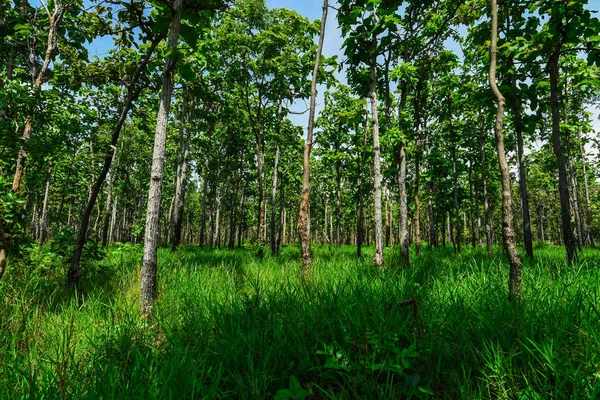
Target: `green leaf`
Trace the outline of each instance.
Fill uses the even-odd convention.
[[[291,377],[290,375],[289,385],[290,389],[295,392],[302,391],[303,389],[297,377],[293,375]]]
[[[184,24],[182,24],[180,30],[180,35],[189,46],[193,49],[197,49],[198,43],[198,38],[199,36],[194,28]]]
[[[279,389],[281,390],[277,391],[274,397],[274,400],[285,400],[294,399],[295,397],[294,393],[292,390],[288,389]]]
[[[424,394],[433,396],[434,394],[433,390],[431,388],[427,387],[419,387],[419,391]]]

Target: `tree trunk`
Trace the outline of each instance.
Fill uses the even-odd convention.
[[[285,174],[285,170],[282,174],[282,180],[280,184],[280,192],[279,217],[277,234],[276,249],[276,254],[279,255],[280,250],[282,241],[282,237],[285,236],[283,232],[285,228],[285,198],[284,183],[283,178]]]
[[[115,231],[116,225],[117,212],[118,202],[118,192],[115,196],[112,206],[112,208],[110,224],[108,240],[108,243],[112,243],[116,241],[117,234]]]
[[[238,248],[242,247],[243,236],[245,228],[246,216],[246,207],[245,209],[246,202],[246,198],[245,193],[242,193],[241,210],[241,218],[239,219],[238,238]]]
[[[160,96],[160,103],[158,111],[151,171],[151,177],[148,195],[148,201],[144,242],[142,277],[142,284],[140,298],[142,315],[148,318],[152,316],[152,308],[154,299],[156,295],[158,231],[159,227],[160,206],[162,194],[162,184],[164,176],[164,163],[166,143],[166,137],[173,85],[174,72],[176,60],[166,57],[163,75],[163,81]],[[181,21],[182,0],[174,0],[171,20],[171,28],[169,34],[167,52],[174,52],[177,46]]]
[[[512,204],[510,178],[509,170],[504,147],[503,129],[504,113],[506,105],[505,100],[498,88],[496,82],[496,62],[498,31],[498,13],[496,0],[491,0],[491,25],[490,64],[489,78],[491,88],[497,99],[497,112],[494,132],[501,175],[502,191],[502,211],[503,241],[504,247],[510,266],[509,291],[517,300],[521,298],[521,283],[522,267],[521,260],[515,245],[515,236],[513,226]]]
[[[108,186],[106,203],[105,208],[103,228],[102,241],[102,247],[105,248],[109,241],[109,225],[111,213],[111,209],[113,189],[113,174],[110,174],[108,177],[107,187]],[[116,151],[114,151],[112,156],[111,165],[115,164],[116,155]]]
[[[374,169],[373,173],[374,189],[374,212],[375,234],[375,248],[374,264],[383,268],[384,260],[383,235],[382,217],[381,184],[381,168],[380,151],[379,128],[378,115],[377,92],[377,63],[376,58],[374,55],[371,61],[370,84],[370,92],[369,94],[371,106],[372,122],[373,142],[374,150]]]
[[[471,224],[470,229],[471,233],[470,237],[472,248],[476,248],[476,222],[475,214],[476,204],[473,192],[472,171],[473,167],[472,163],[470,163],[468,171],[469,190],[470,208],[470,218]]]
[[[43,246],[47,238],[48,216],[48,204],[50,185],[52,171],[52,167],[50,165],[48,172],[45,188],[45,192],[43,201],[42,212],[40,220],[40,232],[39,247]]]
[[[111,143],[105,155],[103,168],[94,185],[89,199],[84,210],[77,239],[71,260],[68,273],[68,282],[72,285],[76,285],[81,277],[80,264],[81,255],[86,241],[89,222],[98,195],[111,166],[113,158],[113,154],[116,150],[116,146],[121,131],[133,102],[139,91],[137,87],[137,83],[143,71],[150,60],[154,51],[164,36],[161,36],[154,39],[144,58],[134,73],[127,91],[127,95],[123,102],[120,115],[111,137]]]
[[[0,280],[5,272],[6,268],[8,252],[8,241],[4,232],[3,227],[2,220],[0,220]]]
[[[231,208],[230,213],[230,219],[229,236],[228,249],[234,249],[235,245],[236,236],[237,218],[237,213],[239,185],[239,180],[237,170],[234,170],[233,176],[233,180],[234,190],[232,190],[230,201]]]
[[[190,154],[190,147],[191,131],[190,127],[186,125],[190,123],[191,118],[193,111],[193,104],[188,110],[188,105],[189,87],[186,87],[184,97],[182,104],[182,115],[181,120],[182,124],[176,178],[176,188],[174,200],[173,236],[172,240],[171,251],[176,251],[181,241],[181,231],[185,201],[185,195],[187,183],[188,167],[188,162]]]
[[[277,189],[278,168],[280,152],[279,145],[277,145],[273,171],[272,185],[271,202],[270,230],[270,242],[271,252],[273,255],[277,255],[276,229]],[[281,103],[280,105],[279,113],[281,113]]]
[[[263,174],[264,166],[264,145],[262,135],[257,136],[257,155],[257,170],[258,192],[258,216],[257,220],[258,226],[257,228],[259,245],[258,256],[262,260],[264,256],[264,247],[266,239],[265,209],[264,186],[264,178]]]
[[[531,219],[530,215],[528,195],[526,177],[526,173],[523,144],[523,137],[522,132],[523,128],[521,114],[521,105],[519,99],[513,96],[512,101],[513,114],[517,143],[518,168],[520,193],[521,199],[522,223],[524,246],[529,259],[534,257],[531,228]],[[513,86],[516,86],[516,79],[513,79]]]
[[[559,74],[558,65],[560,54],[560,45],[557,45],[548,62],[548,67],[550,78],[550,96],[552,123],[552,145],[557,163],[559,175],[559,190],[561,210],[562,233],[567,255],[567,260],[569,264],[573,261],[576,256],[576,247],[572,231],[570,205],[570,198],[567,169],[561,142],[560,125],[559,95],[558,90]]]
[[[304,148],[302,191],[298,224],[298,231],[300,239],[302,252],[303,274],[306,275],[310,270],[311,261],[310,256],[310,219],[309,215],[310,205],[310,155],[312,147],[315,114],[317,77],[320,64],[325,32],[326,20],[328,12],[328,0],[324,0],[318,46],[311,84],[311,94],[307,138]]]
[[[579,131],[579,140],[584,182],[584,187],[586,202],[586,214],[584,230],[585,244],[595,247],[595,242],[593,236],[591,232],[591,205],[589,191],[586,161],[586,155],[584,149],[584,145],[581,136],[581,131]]]
[[[338,160],[336,167],[336,247],[340,247],[342,243],[341,232],[341,166]]]
[[[362,148],[358,174],[358,202],[357,225],[356,239],[357,247],[357,258],[362,258],[362,246],[364,239],[364,170],[366,162],[366,151],[368,140],[368,108],[365,117],[364,135],[363,144],[363,148]]]
[[[482,172],[483,193],[484,207],[484,218],[485,226],[486,246],[489,257],[492,256],[492,225],[488,193],[487,170],[487,165],[485,143],[485,131],[484,126],[485,120],[481,119],[480,133],[479,137],[480,145]]]
[[[460,210],[458,194],[458,185],[457,154],[457,146],[455,134],[451,118],[450,120],[450,132],[452,139],[452,152],[453,168],[452,172],[453,182],[454,209],[455,213],[455,227],[456,231],[455,236],[453,241],[454,247],[456,253],[461,253],[462,236],[462,232],[460,220]]]
[[[399,193],[399,241],[401,257],[401,261],[404,267],[409,267],[410,263],[409,246],[410,236],[408,228],[408,205],[406,189],[406,148],[403,140],[395,149],[395,155],[394,153],[397,169],[397,178]],[[399,113],[405,108],[408,94],[407,82],[405,80],[402,85]]]
[[[580,206],[581,202],[580,202],[578,186],[574,158],[572,154],[573,151],[568,133],[567,134],[567,145],[569,165],[568,172],[570,176],[571,184],[573,206],[575,218],[576,240],[579,251],[583,251],[584,239],[582,219],[582,215]]]
[[[206,214],[207,216],[206,207],[206,200],[208,193],[208,181],[209,167],[208,154],[205,161],[205,168],[203,180],[201,207],[202,211],[201,212],[200,233],[199,242],[200,246],[205,245],[206,223]]]
[[[217,190],[217,197],[216,201],[217,205],[216,216],[215,220],[216,220],[216,246],[219,250],[220,249],[221,239],[221,225],[222,227],[221,218],[221,197]]]

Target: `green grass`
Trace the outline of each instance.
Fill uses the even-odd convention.
[[[12,264],[0,287],[0,399],[30,398],[109,399],[206,399],[219,398],[263,399],[292,393],[279,390],[290,388],[315,399],[438,398],[490,399],[597,398],[600,394],[600,315],[599,311],[600,251],[586,250],[574,266],[567,267],[563,248],[554,247],[538,248],[535,261],[524,260],[522,304],[508,301],[508,268],[498,248],[491,260],[484,249],[465,249],[458,257],[449,249],[426,250],[408,269],[394,268],[398,255],[386,248],[388,269],[382,271],[371,267],[372,249],[367,248],[364,260],[355,260],[353,247],[315,247],[311,281],[299,281],[300,257],[297,246],[285,247],[279,259],[267,256],[261,264],[249,250],[201,250],[191,245],[174,254],[163,248],[159,253],[159,296],[152,322],[138,317],[141,249],[133,245],[111,246],[107,259],[87,266],[84,286],[76,294],[64,286],[64,266],[44,249],[32,255],[30,265]],[[412,306],[398,304],[415,296],[419,303],[416,316]]]

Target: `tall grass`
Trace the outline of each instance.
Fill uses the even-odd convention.
[[[458,256],[449,249],[429,249],[407,269],[394,267],[399,256],[389,249],[386,270],[372,268],[370,248],[362,260],[354,258],[354,247],[316,247],[311,280],[300,281],[300,250],[295,246],[285,247],[278,258],[267,256],[262,263],[248,250],[217,250],[182,247],[176,254],[162,248],[159,254],[159,294],[153,320],[147,322],[138,316],[141,248],[129,245],[112,246],[106,259],[88,267],[84,284],[77,293],[64,286],[64,266],[39,253],[30,265],[12,269],[0,283],[0,398],[127,399],[131,398],[190,399],[234,398],[251,399],[303,397],[336,399],[417,398],[597,398],[600,394],[600,321],[598,297],[600,284],[600,250],[586,250],[572,267],[565,264],[564,250],[553,247],[538,249],[535,260],[524,260],[522,303],[508,302],[508,266],[497,248],[491,260],[483,249],[466,249]]]

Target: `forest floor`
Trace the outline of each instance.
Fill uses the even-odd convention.
[[[597,398],[600,394],[600,250],[586,250],[572,267],[566,266],[564,250],[555,246],[537,247],[535,260],[524,260],[522,303],[508,301],[508,267],[497,247],[491,260],[484,249],[465,248],[459,256],[450,249],[428,249],[407,269],[397,268],[398,256],[388,248],[385,271],[372,267],[372,249],[366,248],[364,259],[356,260],[354,247],[315,247],[311,280],[300,281],[300,255],[298,246],[285,246],[279,258],[267,256],[261,264],[250,249],[222,250],[183,246],[176,254],[162,248],[159,254],[159,295],[151,322],[139,317],[141,247],[126,244],[110,246],[106,259],[86,265],[84,284],[77,293],[66,287],[64,261],[45,248],[28,252],[29,264],[11,265],[0,286],[0,398],[141,399],[205,399],[220,398],[264,399],[313,398],[317,399],[438,398],[490,399]]]

